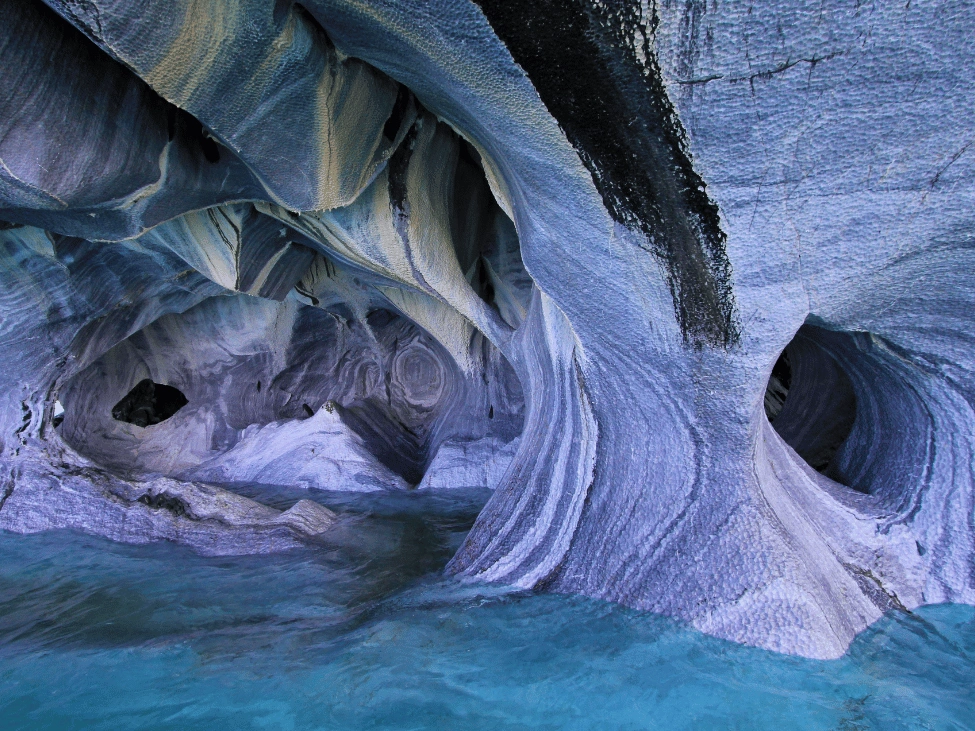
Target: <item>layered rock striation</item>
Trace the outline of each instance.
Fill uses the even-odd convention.
[[[968,113],[975,88],[975,15],[964,3],[827,9],[798,0],[751,8],[705,2],[390,0],[227,1],[1,0],[0,5],[0,432],[3,474],[0,527],[24,532],[71,526],[124,541],[177,540],[211,553],[266,552],[316,540],[339,518],[307,500],[282,513],[235,494],[234,483],[288,484],[328,490],[401,490],[480,485],[495,491],[448,569],[458,577],[597,597],[681,618],[707,633],[783,652],[833,658],[882,613],[943,601],[975,603],[975,355],[970,334],[975,293],[971,256],[974,147]]]

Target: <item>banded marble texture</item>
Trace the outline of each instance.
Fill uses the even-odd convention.
[[[0,0],[0,527],[22,533],[68,526],[126,541],[177,540],[209,553],[271,552],[317,539],[337,517],[305,500],[283,513],[234,494],[234,482],[270,482],[336,490],[401,490],[483,485],[495,491],[447,570],[462,580],[583,594],[681,618],[706,633],[783,652],[823,658],[840,656],[857,633],[884,614],[940,601],[975,603],[975,353],[972,346],[975,145],[969,116],[975,88],[975,10],[959,1],[826,8],[807,0],[780,0],[751,8],[727,3],[613,0],[567,3],[452,0]],[[163,422],[142,428],[112,418],[111,407],[144,378],[180,389],[188,403]],[[787,397],[771,424],[763,404],[771,371],[784,350],[791,366]]]

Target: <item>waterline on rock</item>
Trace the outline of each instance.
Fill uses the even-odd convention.
[[[0,615],[0,715],[6,729],[187,729],[646,728],[855,729],[970,728],[975,664],[975,608],[958,605],[927,606],[914,613],[892,613],[856,639],[846,656],[831,662],[780,655],[711,638],[663,617],[585,598],[510,591],[446,579],[441,572],[487,498],[486,491],[412,492],[393,495],[341,494],[248,486],[249,496],[284,510],[302,496],[321,501],[340,515],[339,526],[320,544],[272,555],[208,558],[168,542],[133,547],[62,530],[23,537],[0,532]]]

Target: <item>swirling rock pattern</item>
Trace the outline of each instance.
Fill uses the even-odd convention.
[[[784,652],[832,658],[882,613],[943,601],[975,603],[975,355],[970,334],[975,293],[972,256],[975,147],[968,113],[975,88],[975,15],[966,3],[830,8],[802,0],[753,7],[701,2],[442,0],[212,0],[1,1],[0,10],[0,432],[3,473],[0,527],[22,531],[72,526],[125,541],[173,539],[216,553],[275,550],[313,539],[335,520],[302,502],[283,515],[233,494],[231,483],[273,481],[331,489],[393,490],[482,484],[496,490],[448,569],[462,578],[584,594],[682,618],[707,633]],[[142,427],[112,418],[111,407],[144,378],[180,389],[188,403],[166,421]],[[770,376],[784,350],[790,369],[767,392]],[[64,405],[64,423],[53,427],[55,402]]]

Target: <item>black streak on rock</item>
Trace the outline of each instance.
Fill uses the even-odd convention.
[[[703,23],[703,17],[707,12],[707,0],[684,0],[679,30],[679,47],[677,58],[676,70],[679,78],[688,79],[693,77],[701,51],[700,46],[700,34]],[[664,8],[670,8],[676,0],[664,0]],[[706,44],[711,45],[710,29],[707,30]]]
[[[648,249],[662,260],[667,270],[677,319],[685,339],[697,346],[708,344],[727,347],[737,342],[739,333],[724,233],[720,230],[718,208],[707,196],[704,182],[693,169],[686,146],[685,133],[668,98],[651,44],[656,18],[643,19],[639,3],[628,0],[550,0],[476,0],[492,26],[530,78],[541,97],[588,168],[608,210],[617,222],[645,234]]]
[[[417,134],[417,128],[415,124],[407,133],[402,143],[390,158],[388,165],[388,184],[389,196],[394,216],[394,223],[397,231],[404,241],[408,241],[408,226],[410,211],[409,202],[407,198],[407,173]]]
[[[385,123],[383,131],[384,136],[391,141],[395,139],[403,123],[410,100],[410,93],[407,87],[401,85],[399,89],[395,103],[389,117]]]

